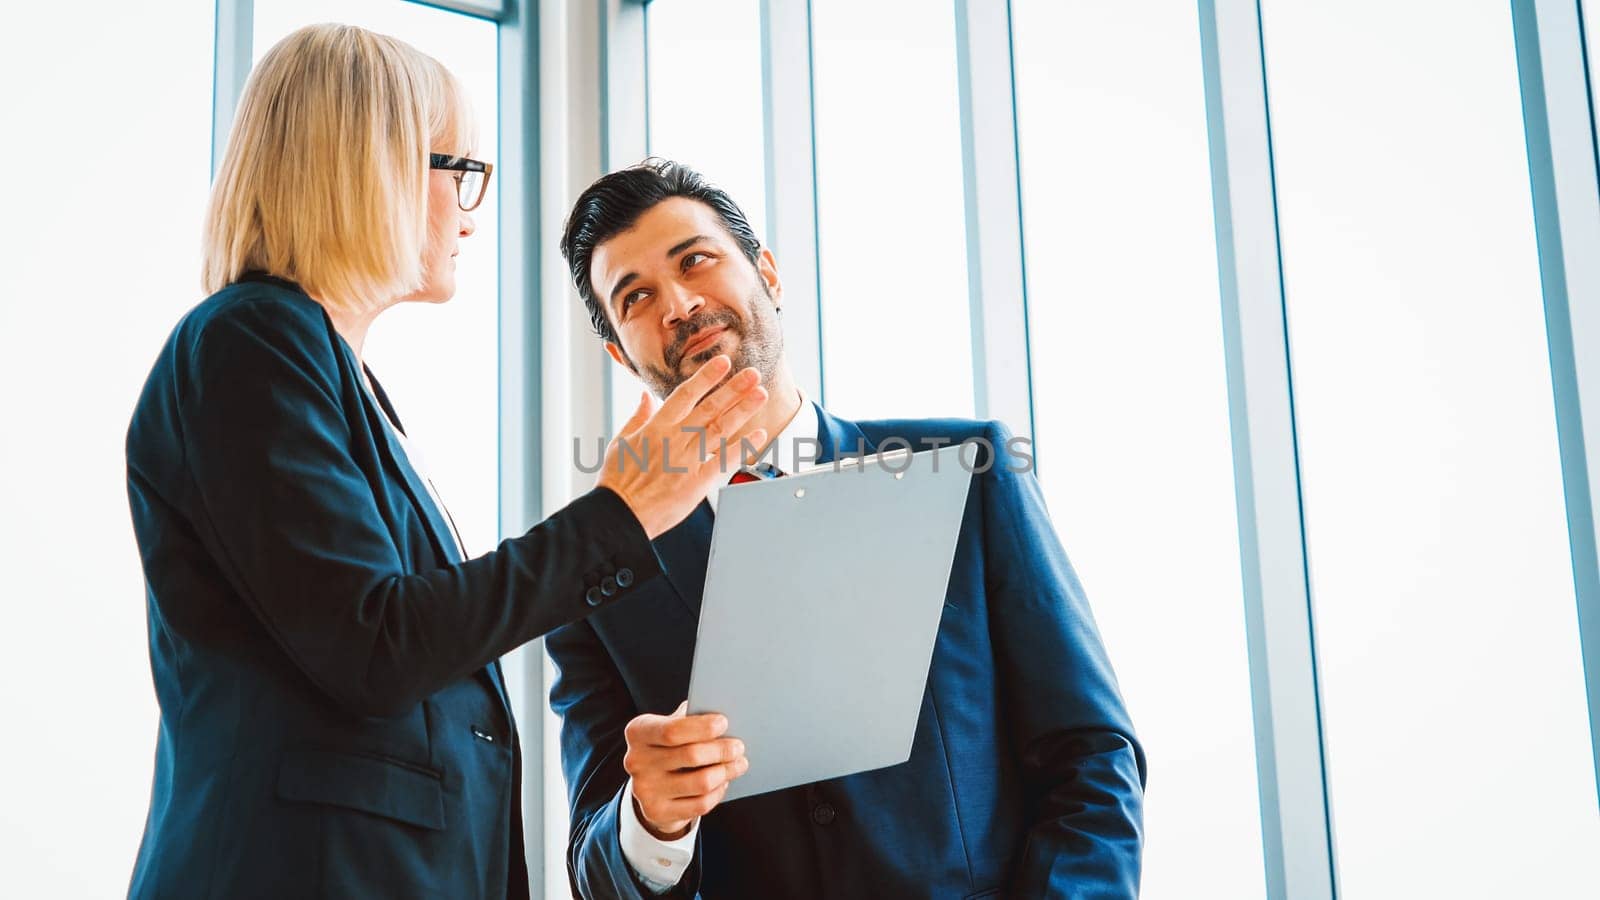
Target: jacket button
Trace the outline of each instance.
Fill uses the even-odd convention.
[[[625,589],[631,586],[634,581],[634,575],[630,568],[623,567],[618,569],[615,574],[615,581],[618,586]]]
[[[602,579],[600,586],[601,593],[606,597],[610,597],[615,595],[618,588],[618,583],[616,579],[610,576],[608,576]]]
[[[593,606],[597,606],[601,604],[604,599],[600,590],[598,587],[590,587],[585,594],[585,599],[588,605]]]
[[[813,808],[811,813],[811,817],[814,823],[820,826],[826,826],[831,824],[836,818],[836,812],[832,806],[826,803],[822,803]]]

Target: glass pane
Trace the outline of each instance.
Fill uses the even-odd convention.
[[[741,0],[657,0],[646,8],[649,153],[689,165],[731,195],[762,240],[766,240],[764,139],[759,4]],[[612,366],[612,433],[630,417],[644,385],[621,366]]]
[[[1205,896],[1259,898],[1265,893],[1254,746],[1199,40],[1193,3],[1173,0],[1138,7],[1077,0],[1015,0],[1012,4],[1038,469],[1055,523],[1086,586],[1137,729],[1151,756],[1152,786],[1147,798],[1144,896],[1154,900],[1195,896],[1195,873],[1205,872]]]
[[[8,777],[0,820],[0,893],[10,897],[125,897],[149,806],[158,718],[147,641],[144,583],[126,492],[124,438],[137,397],[164,341],[181,316],[199,301],[201,231],[209,186],[213,0],[175,0],[170,4],[7,4],[0,29],[0,120],[8,124],[0,161],[6,176],[0,278],[0,517],[0,567],[6,574],[0,597],[6,619],[0,662]]]
[[[458,202],[461,207],[468,210],[475,210],[486,188],[483,172],[459,172],[458,191]]]
[[[1268,0],[1262,4],[1310,565],[1317,626],[1334,824],[1342,893],[1354,897],[1600,897],[1600,821],[1591,760],[1510,9],[1505,3],[1439,4],[1374,0],[1329,5]]]
[[[425,465],[462,536],[469,556],[491,551],[498,541],[498,178],[492,178],[483,204],[471,213],[477,233],[463,241],[457,263],[457,293],[443,305],[404,303],[380,315],[369,335],[363,356],[390,396],[413,444],[425,455]],[[479,141],[472,157],[497,163],[497,30],[493,23],[419,5],[388,0],[258,0],[254,5],[254,50],[257,59],[285,35],[306,24],[331,21],[360,26],[404,40],[443,63],[462,82],[477,117]]]
[[[690,165],[734,197],[758,235],[765,239],[765,165],[759,4],[741,0],[657,0],[646,8],[648,75],[649,153]]]
[[[831,410],[851,418],[973,415],[973,382],[954,16],[951,5],[899,0],[865,4],[851,0],[814,0],[812,7],[822,337],[826,399]]]

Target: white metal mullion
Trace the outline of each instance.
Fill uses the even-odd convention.
[[[252,65],[253,55],[253,0],[217,0],[215,10],[211,171],[214,176],[224,154],[236,107]]]
[[[1600,562],[1596,484],[1600,479],[1600,288],[1600,188],[1592,81],[1585,54],[1585,26],[1578,0],[1515,0],[1511,4],[1525,125],[1558,434],[1588,707],[1592,758],[1600,780]]]
[[[820,318],[820,271],[818,258],[816,168],[810,3],[806,0],[761,0],[761,27],[767,227],[764,240],[776,256],[784,287],[783,319],[786,359],[801,389],[818,402],[826,404]]]
[[[1256,0],[1200,0],[1199,6],[1241,557],[1268,896],[1276,900],[1333,898],[1337,887],[1299,470],[1260,15]]]
[[[958,72],[960,100],[968,274],[976,410],[978,417],[1000,419],[1017,435],[1032,439],[1033,431],[1029,351],[1010,12],[1009,4],[987,0],[955,0]]]

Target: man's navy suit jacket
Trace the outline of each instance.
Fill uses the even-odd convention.
[[[1081,587],[1049,522],[1037,481],[1025,468],[1029,457],[1005,452],[1009,435],[1001,424],[959,420],[849,422],[818,411],[822,461],[868,452],[896,436],[923,450],[928,441],[980,438],[999,452],[993,456],[967,451],[974,472],[911,757],[901,765],[724,803],[701,821],[694,859],[674,895],[720,898],[941,898],[1012,897],[1132,898],[1139,890],[1145,765]],[[574,891],[586,898],[650,898],[621,852],[618,825],[626,776],[624,726],[640,713],[669,714],[687,694],[713,517],[704,502],[690,518],[654,542],[666,576],[604,611],[549,635],[546,645],[560,673],[551,691],[552,706],[563,718],[562,751],[572,819],[568,866]]]
[[[129,499],[146,578],[150,658],[161,713],[150,810],[128,893],[133,897],[527,897],[521,829],[519,749],[496,658],[514,647],[592,611],[587,589],[628,568],[635,590],[660,572],[648,538],[620,497],[599,488],[492,552],[462,563],[446,522],[383,420],[394,412],[374,381],[381,411],[361,383],[361,368],[319,304],[287,282],[259,277],[224,288],[185,317],[162,350],[138,402],[127,437]]]

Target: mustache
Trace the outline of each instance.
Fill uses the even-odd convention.
[[[711,327],[724,327],[733,333],[742,335],[737,315],[728,309],[698,314],[682,323],[675,329],[674,338],[663,353],[664,360],[672,370],[678,370],[684,357],[684,348],[700,332]]]

